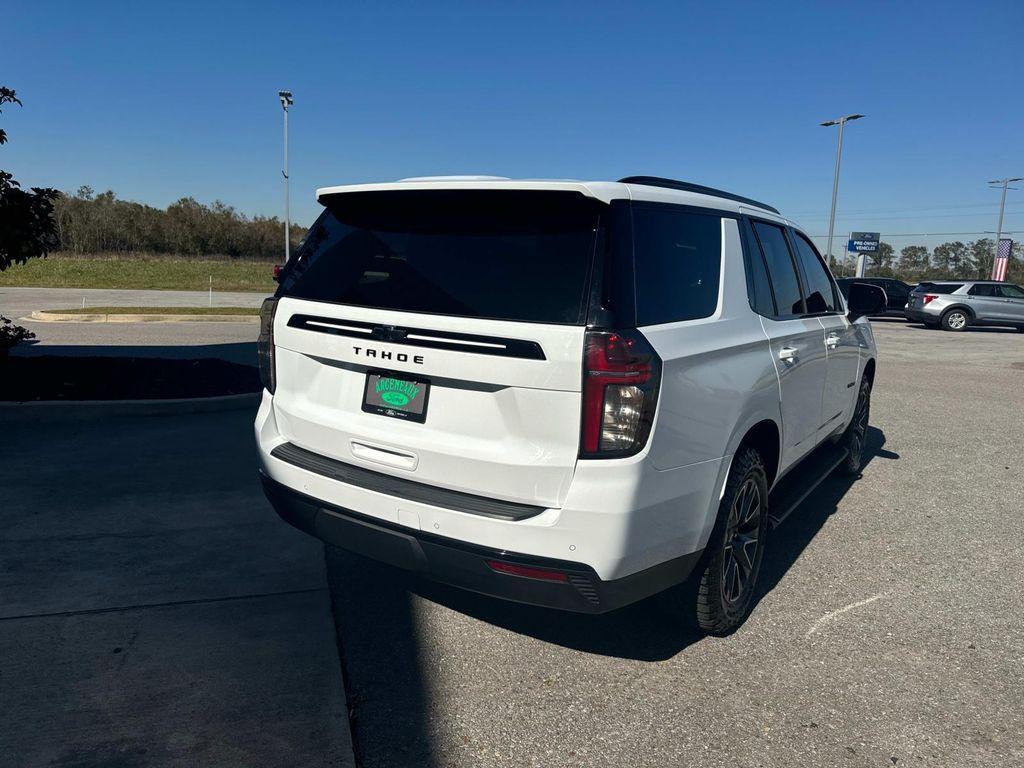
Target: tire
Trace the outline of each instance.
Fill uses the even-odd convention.
[[[954,308],[944,313],[941,319],[941,325],[946,331],[960,332],[964,331],[970,323],[970,315],[966,310],[958,308]]]
[[[847,457],[837,466],[840,473],[849,477],[859,476],[863,465],[863,456],[870,416],[871,382],[865,377],[861,383],[852,419],[840,439],[839,444],[847,450]]]
[[[768,523],[768,495],[767,478],[762,458],[756,449],[744,448],[735,456],[719,509],[717,519],[700,564],[688,583],[682,587],[696,593],[683,604],[692,606],[697,626],[705,633],[718,636],[728,635],[742,624],[752,609],[767,537]]]

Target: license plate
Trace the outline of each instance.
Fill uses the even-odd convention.
[[[362,409],[365,412],[422,423],[425,421],[430,382],[424,379],[407,377],[382,371],[370,371],[366,375]]]

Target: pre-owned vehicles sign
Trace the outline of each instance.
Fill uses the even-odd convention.
[[[854,252],[873,253],[879,251],[880,233],[874,232],[851,232],[850,239],[848,243],[848,252]]]

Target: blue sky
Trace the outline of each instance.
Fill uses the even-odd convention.
[[[666,175],[721,187],[773,203],[816,235],[827,231],[836,134],[817,123],[854,111],[868,116],[846,130],[837,232],[878,229],[895,246],[977,237],[968,233],[995,229],[998,193],[986,189],[985,180],[1024,172],[1024,3],[1017,1],[870,3],[404,3],[61,3],[5,2],[1,83],[16,89],[26,106],[6,109],[1,119],[11,139],[0,151],[0,164],[26,183],[72,190],[82,184],[161,207],[187,194],[207,202],[220,199],[249,214],[281,214],[281,113],[275,92],[284,86],[296,92],[291,131],[292,218],[308,224],[319,210],[312,196],[316,186],[446,173],[486,173],[518,177],[618,178],[630,174]],[[1024,189],[1010,194],[1005,229],[1024,230]],[[890,236],[926,232],[965,232],[931,238]]]

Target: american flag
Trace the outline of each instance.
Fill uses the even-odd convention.
[[[999,240],[996,256],[993,265],[991,276],[991,280],[1001,281],[1005,281],[1007,275],[1009,259],[1013,244],[1012,240],[1007,238],[1003,238]]]

